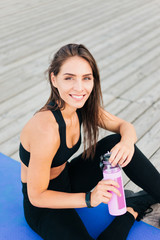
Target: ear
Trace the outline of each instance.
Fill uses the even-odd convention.
[[[52,71],[51,76],[51,81],[54,87],[56,87],[56,77]]]

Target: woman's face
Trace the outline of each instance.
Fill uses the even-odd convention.
[[[61,67],[60,71],[56,77],[52,72],[51,77],[51,78],[53,86],[57,88],[59,92],[60,96],[65,102],[68,105],[75,108],[79,108],[83,107],[83,106],[90,95],[92,91],[94,83],[93,74],[92,69],[89,63],[84,59],[80,57],[76,56],[75,57],[71,57],[67,60],[64,63]]]

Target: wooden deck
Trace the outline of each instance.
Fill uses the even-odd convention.
[[[160,172],[160,57],[160,1],[156,0],[125,0],[121,1],[115,0],[110,0],[106,1],[98,0],[87,1],[83,0],[75,1],[72,0],[68,1],[61,0],[55,1],[34,0],[34,1],[7,0],[0,3],[0,7],[1,11],[0,16],[0,52],[0,135],[0,151],[5,154],[19,161],[18,152],[19,139],[20,131],[36,110],[38,110],[47,100],[49,93],[49,87],[44,74],[54,53],[63,45],[69,43],[82,43],[87,46],[97,61],[100,70],[103,96],[106,110],[124,119],[133,123],[136,129],[138,138],[138,146],[156,167]],[[144,220],[158,227],[158,220],[160,217],[160,208],[157,204],[155,207],[155,215],[151,214]],[[126,188],[137,191],[140,189],[135,185],[124,175],[124,180]],[[101,131],[101,137],[107,132]]]

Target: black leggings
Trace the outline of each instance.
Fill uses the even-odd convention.
[[[32,229],[36,232],[45,240],[89,240],[93,239],[89,234],[75,209],[50,209],[34,207],[29,201],[27,194],[27,185],[23,183],[24,207],[25,218]],[[120,134],[115,134],[104,138],[97,143],[96,152],[94,159],[83,160],[81,155],[75,158],[69,163],[66,166],[62,173],[56,178],[50,181],[48,189],[56,190],[66,192],[87,192],[94,188],[103,177],[102,172],[99,166],[100,156],[106,152],[111,150],[113,146],[120,141]],[[131,161],[123,170],[131,180],[155,198],[160,203],[160,193],[159,189],[160,183],[160,174],[150,162],[135,145],[135,150],[134,155]],[[116,217],[108,227],[99,235],[98,240],[125,240],[135,220],[133,216],[128,211],[126,214]]]

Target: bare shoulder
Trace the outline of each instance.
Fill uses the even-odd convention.
[[[54,140],[54,143],[56,139],[59,143],[59,132],[58,125],[51,111],[47,110],[49,111],[44,111],[38,112],[28,121],[22,130],[20,138],[21,140],[28,149],[29,150],[31,143],[31,142],[35,141],[35,142],[39,141],[43,141],[43,139],[50,141],[52,143],[53,139]]]
[[[43,133],[47,133],[47,134],[51,131],[56,131],[54,130],[58,129],[58,125],[56,121],[54,116],[51,111],[47,110],[49,111],[43,111],[36,113],[28,123],[29,125],[29,129],[30,127],[31,131],[35,131],[33,130],[35,129],[42,132]]]

